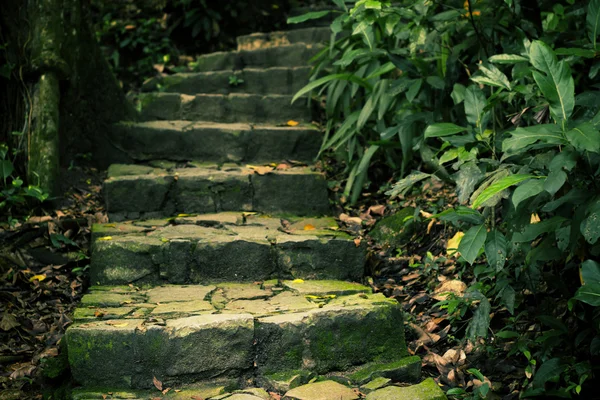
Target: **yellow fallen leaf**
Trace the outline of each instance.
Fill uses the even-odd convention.
[[[293,120],[289,120],[287,123],[288,126],[290,126],[294,127],[299,125],[299,122]]]
[[[325,296],[332,299],[333,299],[337,297],[335,294],[331,294],[329,295]]]
[[[311,295],[306,295],[305,297],[308,299],[319,299],[319,296]]]
[[[530,224],[535,224],[541,222],[541,220],[538,214],[535,213],[531,215]]]
[[[302,279],[295,279],[291,282],[296,283],[304,283],[304,280]]]
[[[317,228],[314,225],[310,224],[306,224],[303,229],[306,230],[314,230]]]
[[[112,240],[112,237],[110,236],[104,236],[106,237],[102,237],[97,240],[99,241],[108,241]]]
[[[162,239],[161,237],[161,242],[166,243],[170,241],[169,239],[163,237]]]
[[[30,278],[29,279],[30,282],[37,280],[40,282],[46,279],[46,275],[35,275]]]
[[[111,326],[118,327],[124,327],[128,326],[128,323],[117,323],[107,322],[106,324]]]
[[[181,218],[185,217],[191,217],[194,215],[190,214],[179,214],[176,216]]]
[[[447,246],[446,248],[448,257],[449,256],[458,256],[458,252],[457,250],[460,243],[460,242],[464,236],[464,232],[458,232],[449,240],[448,241]]]
[[[274,170],[274,168],[270,166],[259,166],[247,165],[247,168],[251,169],[256,173],[259,175],[264,175],[270,173]]]
[[[106,224],[103,226],[108,227],[114,228],[115,226],[116,228],[116,224],[112,223],[110,224]]]

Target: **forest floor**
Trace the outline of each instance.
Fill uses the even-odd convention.
[[[469,388],[483,383],[471,369],[478,369],[486,376],[485,380],[497,394],[489,393],[487,399],[510,399],[519,397],[516,389],[525,376],[524,370],[510,360],[494,361],[483,345],[461,341],[465,327],[440,301],[447,300],[447,291],[462,296],[471,278],[458,268],[455,258],[447,255],[448,241],[456,233],[446,225],[429,217],[441,207],[457,202],[453,189],[435,181],[428,182],[422,191],[392,203],[380,192],[365,193],[356,207],[343,207],[342,185],[331,175],[332,193],[340,205],[335,214],[344,230],[369,243],[367,275],[373,289],[401,302],[406,310],[406,328],[409,353],[423,357],[423,376],[431,376],[446,388],[457,387]],[[107,222],[101,192],[103,174],[94,169],[77,167],[64,171],[63,198],[56,201],[56,206],[37,209],[34,215],[12,227],[0,226],[0,400],[41,399],[44,391],[58,387],[70,379],[64,368],[66,360],[60,354],[60,341],[71,320],[71,313],[88,286],[90,231],[92,223]],[[407,207],[417,208],[418,217],[390,239],[376,242],[366,234],[385,216],[390,216]]]

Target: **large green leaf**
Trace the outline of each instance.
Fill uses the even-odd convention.
[[[398,195],[403,195],[407,193],[415,184],[433,175],[425,173],[418,171],[414,171],[404,178],[400,180],[393,186],[391,190],[387,191],[385,194],[391,197],[394,197]]]
[[[0,160],[0,175],[2,178],[4,180],[11,176],[12,172],[13,174],[14,168],[13,163],[9,160]]]
[[[566,133],[566,137],[575,148],[581,151],[588,151],[596,153],[600,153],[600,133],[591,123],[584,123]]]
[[[507,90],[511,90],[511,85],[506,75],[496,67],[492,65],[486,67],[480,64],[479,69],[483,74],[485,76],[479,76],[473,77],[470,79],[478,83],[503,88]]]
[[[581,269],[581,274],[583,281],[586,285],[589,284],[600,284],[600,265],[598,262],[591,260],[587,260],[582,264]]]
[[[505,139],[502,144],[502,150],[506,153],[518,153],[525,150],[525,147],[538,141],[551,144],[566,144],[566,140],[563,137],[561,128],[555,124],[544,124],[525,128],[518,128],[514,131],[510,133],[512,138]]]
[[[564,171],[560,170],[556,170],[551,172],[543,183],[543,189],[552,195],[556,194],[562,187],[565,183],[567,179],[567,175]]]
[[[461,240],[458,249],[458,251],[461,255],[469,264],[473,264],[485,242],[487,237],[487,231],[485,225],[481,223],[481,225],[471,227],[465,234]]]
[[[529,179],[536,178],[534,175],[522,174],[516,174],[518,175],[513,175],[503,178],[491,185],[482,192],[474,201],[472,207],[476,209],[492,197],[502,191],[512,186]]]
[[[379,148],[379,146],[375,145],[371,145],[365,152],[360,162],[356,171],[356,176],[352,190],[352,194],[350,200],[350,204],[355,204],[359,197],[362,192],[362,188],[364,184],[367,175],[367,171],[370,164],[372,158]]]
[[[596,48],[597,38],[600,31],[600,0],[590,0],[588,7],[587,13],[586,24],[588,36],[593,45],[594,49]]]
[[[530,242],[534,240],[539,236],[545,233],[553,232],[560,228],[562,224],[567,220],[562,217],[556,216],[554,217],[534,224],[530,224],[525,227],[521,232],[516,232],[513,234],[512,241],[518,243],[525,243]]]
[[[346,80],[354,83],[358,85],[366,88],[370,90],[372,89],[368,82],[358,77],[354,74],[346,73],[348,74],[334,74],[328,75],[324,77],[311,82],[298,91],[292,99],[292,103],[296,101],[299,98],[313,90],[329,82],[336,80]]]
[[[469,339],[474,340],[479,337],[487,337],[490,321],[491,305],[488,299],[483,296],[482,295],[479,304],[468,326],[466,334]]]
[[[297,24],[302,23],[307,21],[321,18],[331,13],[331,10],[327,10],[323,11],[319,11],[311,12],[301,15],[289,18],[288,17],[287,23],[290,24]]]
[[[600,306],[600,283],[595,283],[593,284],[586,284],[579,289],[574,297],[575,299],[585,303],[596,307]]]
[[[538,370],[535,375],[533,379],[532,384],[534,388],[544,388],[545,384],[550,380],[559,377],[564,370],[564,366],[560,358],[554,358],[544,362]]]
[[[486,127],[488,119],[488,112],[484,112],[487,102],[484,93],[479,87],[473,85],[466,88],[464,100],[465,112],[468,122],[477,128],[480,133],[484,131]]]
[[[467,130],[467,128],[461,127],[452,123],[437,123],[439,124],[429,125],[425,131],[425,138],[438,137],[442,137],[456,134]]]
[[[544,182],[540,179],[531,179],[516,188],[513,193],[512,199],[515,209],[517,209],[519,204],[523,201],[529,198],[537,195],[544,190]]]
[[[550,47],[541,41],[534,41],[531,46],[530,51],[530,59],[533,66],[544,74],[537,71],[533,71],[533,76],[540,89],[550,105],[550,112],[557,121],[564,121],[569,119],[574,109],[575,101],[574,81],[568,64],[564,61],[558,62],[556,56]]]
[[[485,252],[489,265],[494,268],[496,272],[500,272],[504,267],[507,257],[507,253],[508,243],[506,238],[499,230],[495,229],[488,234],[487,240],[485,244]]]
[[[482,181],[485,177],[484,173],[481,170],[477,163],[473,162],[467,162],[461,166],[458,172],[453,175],[456,183],[456,188],[458,196],[458,200],[460,204],[465,204],[467,203],[477,184]]]
[[[493,63],[500,64],[514,64],[522,62],[527,62],[528,60],[527,58],[519,55],[509,54],[498,54],[500,55],[495,55],[489,58],[489,61]]]
[[[478,225],[484,223],[484,218],[479,212],[468,207],[460,206],[448,209],[440,213],[433,215],[432,218],[437,218],[441,220],[453,223],[464,222],[470,224],[474,224]]]
[[[584,238],[590,244],[595,244],[600,238],[600,210],[595,209],[591,211],[589,215],[581,222],[580,227],[580,231]]]

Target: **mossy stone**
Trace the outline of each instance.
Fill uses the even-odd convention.
[[[419,384],[411,386],[405,387],[389,386],[385,388],[377,390],[367,395],[366,400],[393,400],[400,399],[423,400],[448,400],[444,393],[431,377],[429,378]]]
[[[375,241],[383,245],[394,247],[402,246],[414,231],[417,228],[413,218],[415,211],[415,209],[411,207],[407,207],[392,215],[382,218],[374,227],[369,234]]]
[[[420,380],[421,372],[421,359],[417,356],[411,356],[389,363],[374,363],[363,367],[354,373],[350,375],[350,379],[358,385],[363,385],[376,378],[382,377],[390,379],[395,382],[401,382],[405,383],[410,382],[416,382]]]

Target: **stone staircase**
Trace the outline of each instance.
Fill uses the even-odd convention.
[[[292,94],[308,81],[307,62],[329,37],[329,29],[320,27],[239,37],[237,51],[209,54],[198,59],[198,73],[177,74],[147,83],[141,102],[141,122],[122,122],[111,133],[111,141],[134,162],[110,166],[103,190],[111,223],[94,225],[92,237],[91,287],[74,314],[74,324],[68,329],[65,339],[72,376],[80,386],[73,391],[72,399],[209,399],[254,400],[271,398],[265,390],[281,393],[286,399],[331,400],[360,398],[353,386],[368,394],[366,399],[439,399],[446,398],[432,379],[407,387],[389,386],[391,382],[414,383],[421,381],[420,358],[407,356],[401,305],[362,285],[366,247],[340,229],[330,214],[327,186],[323,174],[310,165],[321,144],[321,132],[311,124],[312,114],[305,101],[290,105]],[[291,168],[269,170],[262,166],[287,160]],[[288,120],[299,122],[289,127]]]

